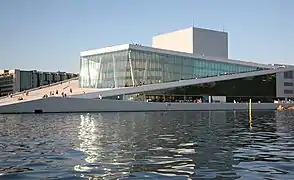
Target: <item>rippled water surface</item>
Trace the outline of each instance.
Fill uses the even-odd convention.
[[[253,112],[251,129],[250,126],[248,112],[235,112],[161,112],[73,114],[14,115],[0,115],[0,179],[120,179],[251,179],[294,179],[294,112],[288,111],[281,112],[269,111],[259,111]]]

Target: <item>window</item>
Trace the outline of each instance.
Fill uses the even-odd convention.
[[[284,94],[293,94],[293,90],[284,90]]]
[[[284,72],[284,78],[287,79],[293,79],[293,71],[286,71],[288,72]]]
[[[284,86],[293,86],[293,83],[291,82],[284,82]]]

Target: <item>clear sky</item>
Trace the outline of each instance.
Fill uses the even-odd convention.
[[[151,46],[151,40],[154,35],[192,26],[194,20],[194,26],[218,30],[225,29],[229,34],[229,58],[268,63],[285,63],[294,64],[294,0],[179,0],[52,0],[0,0],[0,68],[11,68],[70,71],[79,71],[79,51],[126,43],[139,43],[143,45]]]

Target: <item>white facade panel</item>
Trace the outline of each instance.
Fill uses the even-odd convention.
[[[205,29],[191,27],[191,28],[184,29],[160,35],[153,37],[152,43],[152,47],[155,48],[170,50],[175,51],[207,56],[214,57],[223,58],[228,59],[228,33],[226,32],[217,31]]]
[[[170,50],[181,52],[189,53],[193,53],[193,28],[186,28],[188,29],[184,29],[160,35],[153,37],[152,42],[152,47],[155,48]]]
[[[211,98],[213,102],[217,102],[226,103],[226,96],[211,96]]]

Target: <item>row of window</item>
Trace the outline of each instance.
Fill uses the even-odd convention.
[[[293,94],[293,90],[286,90],[285,88],[284,93],[285,94]]]
[[[0,84],[0,88],[2,86],[6,86],[14,83],[13,79],[7,79],[9,80],[1,81]]]
[[[284,72],[284,78],[287,79],[293,79],[293,71],[286,71],[288,72]]]
[[[291,82],[284,82],[284,86],[293,86],[293,83]]]
[[[284,72],[284,78],[287,79],[293,79],[293,72],[291,71],[287,72]],[[293,87],[293,82],[284,82],[284,86],[289,87]],[[288,89],[284,89],[284,94],[293,94],[293,90]]]

